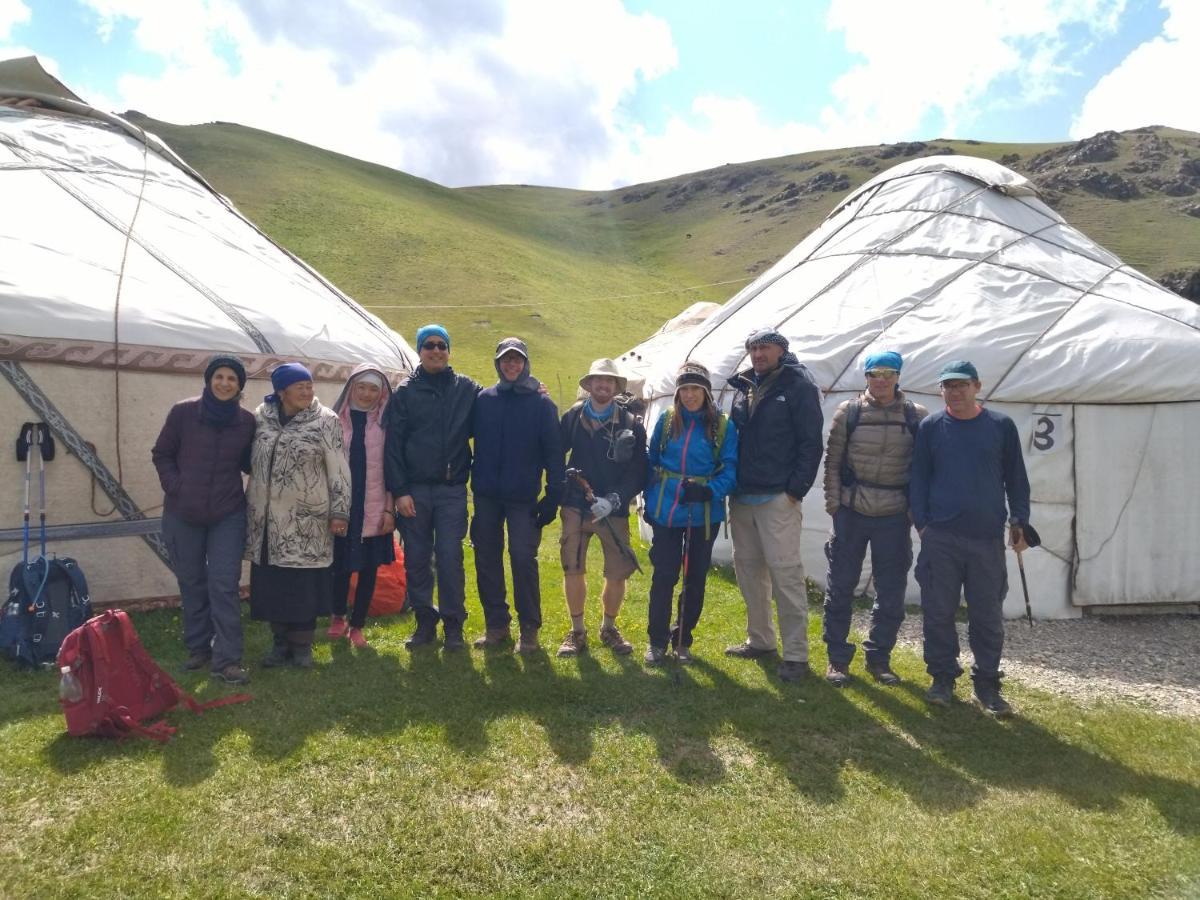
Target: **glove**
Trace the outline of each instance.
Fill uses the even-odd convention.
[[[550,495],[546,495],[536,504],[535,511],[535,523],[539,529],[544,528],[553,522],[557,515],[558,503],[556,499]]]
[[[615,511],[619,509],[621,504],[619,495],[614,492],[604,497],[598,498],[594,501],[590,508],[591,513],[594,521],[600,521]]]
[[[689,503],[703,503],[711,501],[714,497],[714,493],[711,487],[697,483],[689,479],[685,479],[681,484],[681,491],[679,497],[682,502]]]

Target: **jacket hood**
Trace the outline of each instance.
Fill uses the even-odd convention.
[[[377,375],[382,379],[384,387],[381,392],[379,400],[374,408],[368,411],[368,417],[382,427],[386,427],[386,411],[391,398],[390,384],[383,370],[371,363],[364,363],[355,367],[339,395],[332,408],[343,422],[348,422],[352,408],[350,401],[350,391],[355,380],[361,375],[369,372]]]
[[[527,345],[520,338],[506,338],[497,345],[494,364],[498,377],[497,389],[501,391],[511,390],[516,393],[536,393],[540,387],[540,382],[532,377]],[[515,381],[509,382],[505,379],[500,369],[500,357],[510,350],[516,350],[525,358],[522,372]]]

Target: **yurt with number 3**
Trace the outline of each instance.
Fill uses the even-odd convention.
[[[25,466],[12,451],[24,422],[46,422],[57,452],[44,468],[50,552],[76,558],[90,582],[93,601],[111,603],[178,594],[158,527],[163,495],[149,453],[172,403],[200,393],[207,361],[216,351],[237,353],[250,375],[242,405],[252,410],[269,390],[269,372],[281,362],[296,360],[308,365],[323,401],[332,403],[354,364],[373,361],[397,380],[417,359],[404,339],[259,230],[162,142],[126,120],[93,109],[28,58],[0,63],[0,425],[6,451],[0,458],[0,568],[5,574],[21,559]],[[35,453],[30,460],[34,519],[37,523],[39,468]]]
[[[653,418],[670,398],[675,368],[688,357],[708,366],[727,410],[732,396],[724,378],[748,366],[745,335],[762,324],[780,328],[823,392],[826,432],[836,406],[863,389],[863,361],[871,352],[887,349],[903,353],[901,385],[911,397],[935,410],[942,403],[935,378],[944,361],[969,358],[980,371],[980,400],[1012,417],[1020,431],[1032,487],[1032,519],[1045,545],[1024,555],[1034,616],[1069,617],[1089,611],[1182,605],[1200,602],[1200,557],[1193,538],[1200,530],[1200,368],[1200,307],[1159,286],[1072,227],[1040,199],[1033,183],[996,163],[976,158],[943,156],[914,160],[885,171],[855,191],[804,241],[702,323],[678,333],[669,348],[660,347],[645,390]],[[804,503],[804,559],[807,575],[823,582],[826,566],[823,549],[829,528],[819,477]],[[1024,608],[1014,559],[1005,614],[1019,616]],[[910,578],[910,602],[920,599]]]

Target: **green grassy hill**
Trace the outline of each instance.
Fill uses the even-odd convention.
[[[454,365],[481,380],[492,380],[491,349],[500,337],[515,333],[530,341],[536,370],[560,401],[592,357],[618,354],[654,331],[663,321],[697,300],[723,301],[800,241],[853,189],[888,167],[916,156],[958,153],[998,160],[1035,178],[1067,220],[1141,270],[1157,278],[1169,271],[1200,268],[1200,205],[1188,192],[1200,188],[1199,135],[1159,128],[1095,138],[1076,144],[989,144],[966,140],[945,140],[815,152],[722,167],[612,191],[594,192],[521,185],[454,189],[271,134],[226,123],[182,127],[127,114],[159,135],[261,227],[411,339],[416,327],[428,321],[442,321],[452,331]]]

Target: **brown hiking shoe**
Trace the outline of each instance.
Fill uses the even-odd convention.
[[[834,663],[832,662],[828,664],[825,676],[826,681],[836,687],[844,687],[849,682],[850,677],[847,665],[842,663]]]
[[[866,665],[866,671],[879,683],[885,685],[894,685],[899,684],[901,680],[899,676],[890,669],[890,665],[886,662],[880,663],[874,663],[868,662]]]
[[[602,627],[599,634],[600,641],[618,655],[626,655],[632,652],[633,645],[622,636],[618,628],[614,625],[610,626]]]
[[[571,630],[565,636],[557,652],[557,657],[573,657],[582,652],[587,652],[587,630],[579,631]]]
[[[539,638],[539,628],[532,626],[521,626],[520,631],[519,638],[514,649],[516,653],[526,654],[535,653],[541,649]]]
[[[486,649],[499,647],[511,640],[511,633],[508,627],[501,628],[490,628],[486,629],[485,634],[474,641],[472,646],[476,649]]]

